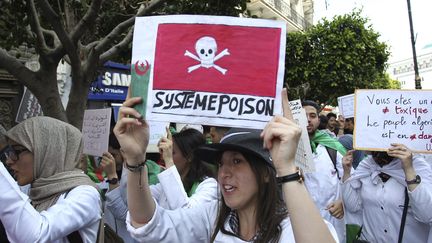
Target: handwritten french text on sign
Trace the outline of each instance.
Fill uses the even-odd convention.
[[[111,108],[104,109],[97,109],[85,110],[83,122],[83,127],[82,129],[84,148],[82,153],[97,156],[102,156],[103,152],[108,151],[108,145],[110,129],[111,113]]]
[[[418,152],[432,152],[432,90],[356,90],[355,97],[355,118],[354,145],[356,149],[365,150],[372,150],[383,151],[391,147],[390,143],[400,143],[404,144],[412,150]]]
[[[338,105],[340,112],[344,117],[345,118],[350,118],[354,117],[354,94],[349,94],[351,95],[347,95],[339,97],[338,98]]]
[[[294,100],[289,102],[292,111],[293,117],[297,124],[301,127],[302,131],[301,137],[297,149],[295,161],[297,166],[301,168],[305,172],[315,172],[315,165],[312,159],[312,151],[310,145],[307,129],[307,125],[308,123],[306,113],[302,106],[301,102],[298,98],[298,100]]]
[[[169,16],[137,17],[135,24],[132,57],[132,87],[139,87],[138,82],[148,83],[146,87],[141,87],[145,103],[145,118],[151,120],[236,127],[261,128],[276,114],[281,114],[281,102],[280,95],[283,81],[286,25],[280,21],[214,16],[178,16]]]

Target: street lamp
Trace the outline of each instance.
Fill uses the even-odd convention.
[[[421,79],[419,73],[417,61],[417,57],[416,53],[415,42],[414,34],[412,17],[411,10],[410,0],[407,0],[408,12],[410,25],[411,41],[412,48],[413,54],[414,69],[415,75],[415,89],[422,89],[421,84]]]

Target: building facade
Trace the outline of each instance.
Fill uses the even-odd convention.
[[[390,64],[387,72],[390,74],[391,78],[398,80],[401,84],[401,89],[415,89],[415,79],[413,59],[411,58],[395,62]],[[417,60],[422,89],[432,89],[432,43],[427,45],[418,52]]]
[[[247,8],[249,12],[252,17],[279,20],[285,21],[287,24],[287,32],[303,31],[312,26],[313,20],[313,0],[252,0],[248,3]]]

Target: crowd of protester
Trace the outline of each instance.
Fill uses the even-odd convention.
[[[407,145],[395,142],[387,151],[353,151],[354,118],[347,119],[335,113],[320,114],[321,108],[316,102],[306,100],[301,103],[307,114],[307,128],[315,171],[303,173],[296,167],[294,160],[301,133],[300,127],[293,121],[285,89],[283,95],[283,116],[276,116],[261,130],[208,126],[198,129],[194,125],[177,131],[170,126],[157,145],[159,154],[148,154],[149,125],[133,107],[142,101],[139,97],[128,98],[119,113],[119,118],[110,135],[108,150],[99,157],[83,154],[83,144],[81,132],[71,125],[49,117],[34,117],[26,120],[7,131],[0,126],[0,222],[0,242],[104,242],[108,230],[125,242],[362,242],[432,242],[432,162],[427,155],[413,153]]]

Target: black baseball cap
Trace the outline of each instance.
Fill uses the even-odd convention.
[[[267,149],[263,148],[263,141],[260,136],[262,130],[250,129],[232,128],[226,132],[224,136],[219,143],[209,144],[202,146],[197,149],[197,156],[203,161],[210,163],[215,163],[219,161],[216,161],[218,155],[225,151],[237,151],[246,154],[250,154],[266,162],[268,166],[274,169],[274,167],[270,153]]]

